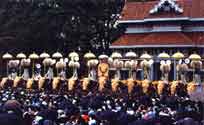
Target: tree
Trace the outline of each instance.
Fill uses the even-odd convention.
[[[99,50],[99,49],[103,51],[109,49],[109,44],[117,38],[124,32],[124,28],[117,24],[117,20],[120,18],[120,14],[123,8],[125,1],[123,0],[0,0],[0,45],[2,46],[2,50],[18,51],[23,50],[28,52],[33,51],[40,51],[47,50],[53,52],[57,50],[65,52],[75,50],[80,48],[86,51],[90,49],[95,50]]]

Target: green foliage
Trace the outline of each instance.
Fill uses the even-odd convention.
[[[116,26],[116,22],[119,18],[121,12],[124,5],[124,0],[0,0],[0,45],[3,50],[18,51],[22,50],[29,51],[40,51],[47,50],[52,52],[58,50],[67,52],[76,49],[80,46],[84,50],[95,48],[99,47],[104,49],[108,48],[109,43],[115,40],[123,31],[123,30],[120,26]]]

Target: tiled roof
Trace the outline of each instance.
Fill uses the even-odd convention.
[[[113,43],[112,42],[112,46],[130,46],[128,47],[135,46],[133,47],[142,46],[149,46],[153,45],[158,47],[163,45],[166,46],[178,46],[176,45],[182,46],[186,46],[190,45],[194,46],[196,45],[200,45],[204,46],[204,32],[186,32],[178,31],[174,32],[160,31],[162,32],[137,33],[133,33],[129,34],[128,32],[126,33]],[[127,2],[125,7],[124,7],[122,20],[141,20],[145,19],[166,18],[177,18],[181,17],[190,18],[196,19],[194,18],[204,18],[204,0],[177,0],[178,5],[183,9],[183,13],[179,14],[175,12],[166,12],[162,11],[154,14],[149,13],[152,8],[160,1],[158,0],[159,1],[141,2]],[[128,24],[128,28],[145,28],[155,26],[153,27],[159,26],[157,27],[173,26],[178,24],[165,22],[166,23],[144,23],[132,24]],[[195,27],[195,22],[192,24],[187,24],[180,26],[185,29],[186,26],[191,26]],[[199,23],[196,26],[202,25],[201,26],[200,28],[203,27],[203,23]]]
[[[155,33],[133,34],[126,34],[122,36],[116,41],[111,45],[114,46],[128,46],[147,45],[158,45],[159,48],[159,45],[170,45],[168,46],[175,45],[194,45],[199,44],[204,45],[204,42],[196,42],[192,40],[199,37],[196,35],[198,34],[192,35],[186,34],[179,32],[165,32],[161,33]],[[203,36],[203,41],[204,41],[204,37]],[[202,36],[201,34],[200,36]]]
[[[168,32],[166,33],[152,33],[145,37],[142,42],[141,44],[149,44],[153,45],[154,44],[159,44],[157,45],[162,44],[174,44],[172,45],[178,44],[183,45],[187,44],[185,45],[189,45],[193,44],[192,40],[187,36],[182,33],[178,32]]]
[[[201,18],[204,17],[204,0],[178,0],[177,2],[182,9],[183,9],[183,13],[179,14],[174,12],[160,12],[156,14],[151,14],[149,13],[152,8],[158,3],[158,1],[142,2],[126,2],[126,4],[123,10],[122,15],[123,15],[121,20],[142,20],[146,18],[164,18],[181,17],[197,18]]]

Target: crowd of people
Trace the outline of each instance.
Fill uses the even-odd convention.
[[[201,88],[199,91],[203,91],[203,86],[199,83],[200,76],[196,71],[194,74],[194,80],[189,83],[186,82],[185,77],[187,69],[187,64],[178,64],[177,69],[178,73],[178,79],[172,82],[168,80],[171,65],[170,61],[161,61],[161,65],[160,69],[162,74],[161,80],[157,81],[150,81],[150,68],[152,64],[152,60],[143,60],[141,63],[141,67],[144,72],[144,80],[137,80],[133,71],[137,68],[138,61],[134,60],[128,60],[123,65],[123,61],[116,59],[111,63],[108,63],[108,56],[104,55],[99,56],[99,61],[95,59],[89,60],[87,64],[89,71],[87,77],[78,77],[78,69],[80,66],[78,54],[74,53],[74,58],[72,58],[68,65],[73,70],[71,78],[66,76],[67,61],[63,59],[57,62],[49,58],[45,58],[43,62],[44,68],[44,75],[41,75],[41,68],[40,64],[36,64],[36,69],[33,61],[32,74],[31,78],[29,69],[31,61],[26,59],[21,59],[21,64],[20,68],[18,59],[8,62],[8,76],[2,79],[0,85],[0,125],[200,125],[204,124],[204,107],[202,101],[192,99],[194,92]],[[127,79],[121,78],[120,70],[124,66],[129,70]],[[195,71],[200,68],[201,63],[196,60],[192,64],[195,68],[194,64],[199,64],[199,67],[196,67]],[[116,69],[114,74],[109,73],[110,67],[115,67]],[[56,67],[57,75],[54,75],[53,67],[56,62]],[[23,68],[23,74],[17,72],[18,70]],[[36,59],[36,54],[32,54],[32,59]],[[95,55],[88,53],[89,57]],[[197,95],[195,97],[200,97],[203,95]],[[131,56],[136,54],[130,53]],[[8,53],[6,57],[10,57]]]
[[[64,91],[61,89],[54,91],[51,89],[40,90],[38,89],[28,89],[20,87],[16,88],[10,87],[6,87],[0,90],[0,125],[198,125],[203,124],[202,120],[203,116],[202,102],[197,102],[191,101],[189,96],[184,90],[184,93],[172,95],[167,92],[164,92],[160,95],[152,89],[150,93],[143,93],[139,86],[135,86],[133,92],[128,94],[127,87],[121,86],[119,91],[113,92],[109,85],[112,84],[108,82],[103,91],[98,91],[98,89],[90,88],[86,91],[76,87],[73,91]]]

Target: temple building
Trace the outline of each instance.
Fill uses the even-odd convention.
[[[126,31],[119,39],[112,43],[111,49],[119,51],[124,53],[130,50],[135,52],[140,55],[146,51],[155,57],[160,53],[164,51],[171,55],[176,52],[179,51],[185,54],[186,57],[195,52],[203,57],[204,53],[204,0],[149,0],[143,1],[131,0],[127,0],[124,8],[122,14],[122,18],[118,22],[126,27]],[[153,79],[159,79],[159,77],[155,71],[155,75]],[[176,75],[174,75],[170,78],[171,80],[175,79]],[[156,63],[153,68],[159,68]]]

